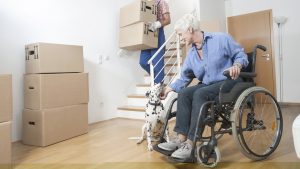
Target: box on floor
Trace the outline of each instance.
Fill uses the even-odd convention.
[[[0,168],[10,168],[11,166],[12,159],[12,155],[11,150],[12,152],[11,143],[11,121],[7,122],[0,123]]]
[[[76,105],[56,108],[49,109],[37,110],[24,109],[23,116],[23,132],[22,141],[24,144],[38,146],[46,146],[78,136],[84,134],[88,132],[88,104],[80,104]]]
[[[11,121],[12,119],[12,76],[10,75],[0,75],[0,123],[3,122]]]

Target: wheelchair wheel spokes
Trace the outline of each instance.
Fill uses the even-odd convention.
[[[260,160],[264,159],[274,152],[278,145],[280,141],[282,133],[282,117],[280,108],[277,102],[274,98],[268,91],[263,88],[259,87],[252,87],[243,92],[236,103],[234,110],[235,121],[232,123],[233,133],[234,137],[240,148],[243,154],[251,159],[256,160]]]

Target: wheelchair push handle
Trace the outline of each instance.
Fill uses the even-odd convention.
[[[259,49],[265,52],[267,49],[265,46],[258,44],[254,47],[252,54],[252,72],[254,73],[255,72],[256,62],[257,49]]]
[[[268,49],[264,46],[262,45],[256,45],[255,50],[257,49],[257,48],[262,50],[265,51]]]

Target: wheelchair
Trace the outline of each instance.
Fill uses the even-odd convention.
[[[200,114],[197,121],[197,126],[192,147],[192,152],[189,158],[185,159],[177,159],[169,157],[172,161],[178,162],[193,163],[197,162],[207,167],[215,167],[220,160],[221,156],[220,152],[217,146],[218,139],[221,139],[222,135],[227,134],[232,135],[240,151],[247,157],[252,160],[264,160],[274,152],[280,143],[283,129],[283,120],[280,107],[275,97],[267,90],[265,88],[256,86],[254,79],[256,77],[255,68],[256,53],[258,49],[266,52],[267,48],[261,45],[256,45],[251,53],[247,53],[249,62],[249,65],[241,71],[239,80],[231,80],[228,72],[224,72],[224,75],[228,77],[221,86],[219,94],[215,100],[205,102],[200,109],[200,113],[205,113],[204,119],[200,120]],[[165,131],[168,126],[169,120],[176,116],[176,111],[172,111],[177,98],[175,98],[171,103],[168,109],[165,124],[162,131]],[[173,153],[160,149],[157,143],[153,149],[165,155],[169,156]],[[163,134],[159,139],[159,143],[165,142]],[[210,131],[205,133],[204,130]]]

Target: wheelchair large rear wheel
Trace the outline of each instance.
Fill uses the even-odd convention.
[[[247,157],[253,160],[262,160],[266,158],[275,151],[281,139],[283,127],[283,122],[281,110],[275,98],[271,95],[269,91],[261,87],[251,87],[246,90],[238,97],[231,115],[232,127],[232,131],[234,139],[242,153]]]

